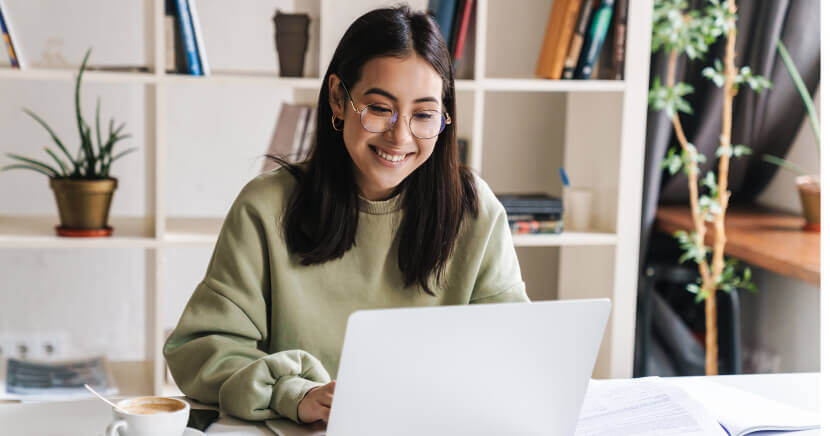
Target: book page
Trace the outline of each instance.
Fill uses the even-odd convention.
[[[732,436],[738,436],[762,430],[777,430],[781,431],[798,430],[806,430],[819,428],[820,418],[817,413],[804,410],[739,389],[703,379],[688,379],[686,380],[677,380],[677,385],[706,407]]]
[[[640,378],[641,379],[590,381],[578,422],[575,436],[648,435],[722,435],[727,434],[713,416],[682,390],[656,377]]]

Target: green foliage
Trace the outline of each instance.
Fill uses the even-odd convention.
[[[725,154],[730,158],[735,157],[739,157],[746,156],[752,154],[752,149],[744,145],[733,145],[726,147],[720,146],[716,151],[716,156],[719,157]]]
[[[738,260],[734,258],[729,258],[726,262],[722,273],[717,282],[718,289],[727,292],[731,292],[738,289],[745,289],[752,292],[757,292],[757,288],[751,280],[751,270],[745,267],[742,274],[737,273],[738,265]]]
[[[728,3],[715,0],[710,0],[708,5],[703,11],[693,10],[688,11],[688,3],[684,0],[656,0],[654,7],[652,34],[652,51],[656,52],[662,48],[666,53],[676,50],[693,60],[701,58],[708,51],[708,47],[722,35],[729,31],[731,14],[728,9]]]
[[[685,231],[676,231],[673,235],[678,241],[681,248],[684,252],[679,259],[678,263],[683,263],[689,260],[694,260],[698,265],[706,260],[706,256],[709,250],[706,246],[700,248],[695,244],[696,234],[695,232],[688,233]]]
[[[45,151],[57,165],[51,165],[40,160],[25,157],[11,153],[5,154],[16,162],[12,165],[3,166],[0,170],[25,169],[39,172],[51,178],[97,179],[108,178],[112,162],[138,149],[134,147],[113,155],[115,144],[131,135],[121,133],[125,125],[123,124],[114,130],[114,120],[110,120],[109,132],[105,140],[102,139],[100,127],[100,99],[97,104],[96,114],[97,152],[95,148],[90,127],[85,121],[82,115],[80,103],[80,90],[82,78],[89,57],[91,53],[91,48],[86,54],[81,65],[76,81],[75,92],[75,116],[80,136],[80,144],[77,153],[73,156],[51,128],[44,120],[28,109],[24,108],[23,112],[30,116],[47,131],[66,161],[64,161],[58,153],[44,146]]]
[[[670,148],[665,159],[662,161],[661,168],[666,169],[673,175],[683,167],[685,174],[689,174],[691,167],[692,169],[692,151],[694,154],[694,160],[699,164],[706,162],[706,156],[700,153],[697,153],[695,146],[688,142],[687,147],[691,152],[687,152],[686,149],[681,148],[679,155],[676,148]]]
[[[695,90],[691,85],[681,82],[671,87],[663,86],[658,76],[652,86],[648,94],[648,103],[651,108],[655,110],[664,110],[669,118],[673,118],[677,111],[689,114],[693,113],[691,106],[683,97],[693,92]]]

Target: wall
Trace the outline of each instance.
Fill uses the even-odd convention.
[[[768,362],[774,366],[768,368],[783,372],[819,371],[819,335],[820,319],[819,288],[801,281],[756,268],[752,271],[760,292],[756,295],[741,294],[743,339],[745,345],[773,358]],[[793,180],[794,173],[779,169],[771,183],[759,197],[759,204],[800,214],[801,206]],[[816,154],[816,139],[806,116],[786,159],[815,174],[819,172],[819,160]],[[814,101],[818,109],[821,90],[817,90]]]

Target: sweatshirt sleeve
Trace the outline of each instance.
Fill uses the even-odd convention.
[[[164,345],[163,352],[174,379],[184,394],[199,401],[219,405],[223,411],[237,417],[250,420],[260,420],[284,417],[298,422],[297,406],[309,389],[330,382],[330,377],[318,359],[303,350],[282,351],[274,354],[267,354],[270,297],[269,259],[263,217],[247,199],[251,196],[247,186],[234,203],[225,220],[204,279],[196,288],[181,316],[177,326]]]
[[[491,221],[483,256],[475,282],[473,291],[470,300],[470,304],[482,304],[516,302],[530,302],[526,294],[525,284],[522,278],[520,268],[506,214],[503,208],[498,203],[496,217]]]

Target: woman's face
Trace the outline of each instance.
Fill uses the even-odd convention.
[[[374,58],[364,65],[360,81],[354,84],[346,84],[355,106],[359,111],[367,105],[391,108],[399,113],[397,121],[387,132],[373,133],[365,130],[361,123],[360,114],[354,111],[337,75],[330,75],[329,80],[330,105],[336,117],[344,120],[343,136],[346,147],[354,165],[356,182],[362,196],[370,200],[380,200],[389,198],[400,183],[432,155],[438,136],[424,140],[414,136],[409,127],[410,118],[418,111],[434,110],[443,114],[445,110],[442,106],[442,78],[422,57],[412,54],[405,58],[387,57]]]

